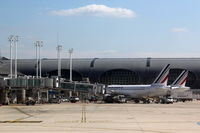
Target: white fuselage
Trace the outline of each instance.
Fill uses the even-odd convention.
[[[127,95],[133,98],[149,97],[153,97],[162,96],[166,95],[169,90],[166,86],[159,84],[153,84],[151,85],[108,85],[106,89],[106,91],[114,94],[120,94]]]
[[[177,85],[173,86],[170,85],[166,87],[169,88],[170,88],[170,92],[171,94],[175,93],[184,92],[190,90],[190,87],[185,86],[181,86]]]

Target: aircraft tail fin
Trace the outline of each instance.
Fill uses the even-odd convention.
[[[173,85],[185,86],[187,79],[188,75],[188,71],[187,70],[183,70],[182,72],[178,77],[172,84]]]
[[[154,81],[153,84],[162,84],[166,86],[167,86],[168,79],[170,67],[170,64],[169,64],[165,66],[162,70]]]

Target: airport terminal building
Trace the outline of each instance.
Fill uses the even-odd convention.
[[[184,69],[187,69],[189,72],[188,80],[186,85],[191,87],[193,89],[200,89],[200,58],[81,58],[73,59],[73,81],[80,81],[88,77],[91,83],[100,83],[108,85],[111,84],[148,84],[152,83],[163,67],[167,64],[171,64],[171,68],[169,76],[169,84],[173,82]],[[18,59],[18,74],[22,75],[26,75],[35,76],[36,74],[36,59]],[[45,77],[57,76],[58,63],[58,59],[42,59],[42,76]],[[9,72],[10,60],[6,58],[1,58],[0,63],[0,76],[8,76]],[[62,59],[61,64],[61,73],[63,78],[69,79],[69,59]],[[13,65],[13,71],[14,69],[14,63]]]

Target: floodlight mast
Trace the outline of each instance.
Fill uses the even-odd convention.
[[[1,51],[1,47],[0,50],[0,58],[2,58]]]
[[[37,41],[33,44],[35,44],[36,50],[36,78],[38,78],[38,47],[39,41]]]
[[[41,63],[42,65],[41,58],[41,47],[43,47],[43,41],[39,41],[39,56],[40,64],[39,62],[40,68],[40,79],[42,77],[41,74]]]
[[[72,49],[68,49],[70,50],[68,51],[70,56],[70,82],[72,82],[72,60],[73,48],[70,48]]]
[[[58,63],[58,77],[61,77],[61,56],[60,56],[62,49],[62,45],[59,45],[55,48],[57,49],[57,53]]]
[[[34,43],[36,47],[36,78],[38,78],[38,67],[39,69],[40,79],[41,77],[41,59],[40,54],[41,56],[40,49],[42,46],[43,48],[43,41],[37,41]],[[38,49],[39,51],[39,63],[38,61]],[[39,67],[38,65],[39,64]]]
[[[17,78],[17,55],[18,41],[18,36],[16,36],[14,37],[15,51],[15,78]]]
[[[10,35],[8,39],[10,43],[10,77],[12,80],[12,49],[14,40],[14,36],[12,35]]]

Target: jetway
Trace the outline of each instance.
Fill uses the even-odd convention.
[[[101,97],[104,91],[104,87],[105,88],[103,84],[92,84],[88,83],[76,82],[61,82],[60,85],[60,89],[65,92],[69,92],[68,93],[67,97],[76,96],[80,97],[81,100],[83,100],[87,98],[87,99],[91,97],[92,96],[100,96],[101,94]]]
[[[6,83],[6,87],[15,88],[51,88],[55,86],[53,83],[54,83],[53,80],[54,79],[46,78],[28,78],[21,77],[17,78],[9,79],[4,80],[6,81],[5,85]]]
[[[39,103],[49,102],[49,98],[58,97],[64,97],[77,96],[81,98],[79,99],[83,99],[92,95],[97,95],[101,93],[103,89],[104,85],[100,84],[94,84],[79,82],[75,82],[77,81],[71,82],[65,81],[65,79],[51,78],[44,78],[24,77],[20,77],[11,79],[7,78],[1,78],[0,81],[0,96],[1,96],[0,100],[0,104],[19,103],[25,103],[25,102],[28,97],[32,97]]]

